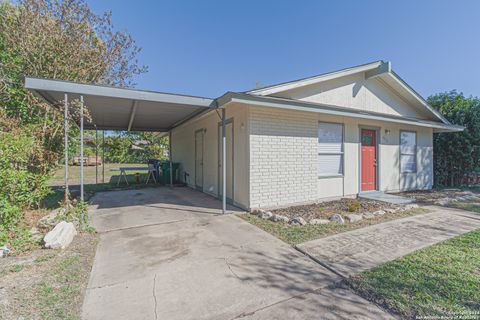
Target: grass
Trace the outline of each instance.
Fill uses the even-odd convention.
[[[93,261],[96,244],[99,238],[94,234],[82,233],[76,237],[70,246],[64,250],[38,250],[32,253],[38,256],[34,259],[26,257],[13,257],[16,261],[3,268],[6,272],[1,273],[2,292],[5,296],[0,304],[0,319],[81,319],[81,308]],[[7,259],[1,263],[8,263]],[[2,267],[0,263],[0,271]]]
[[[469,318],[474,319],[479,317],[480,306],[480,229],[473,231],[418,251],[401,258],[377,267],[351,279],[350,283],[354,289],[364,297],[381,305],[404,318],[415,318],[423,316],[444,316],[450,313],[457,315],[465,315],[476,312],[476,316]]]
[[[84,184],[96,184],[96,176],[95,172],[97,167],[98,173],[98,183],[116,184],[120,175],[120,171],[112,171],[112,169],[117,169],[121,167],[146,167],[149,165],[140,163],[129,164],[107,163],[105,166],[105,181],[102,181],[102,166],[94,167],[96,166],[84,166]],[[64,186],[64,166],[59,166],[48,183],[53,186]],[[80,166],[69,165],[69,184],[74,185],[80,184]],[[132,174],[128,177],[129,182],[135,182],[133,174],[137,171],[131,171]],[[148,172],[140,169],[138,172],[145,175]],[[124,183],[123,178],[121,184]]]
[[[144,167],[148,165],[144,164],[122,164],[115,163],[111,164],[105,164],[105,183],[102,182],[102,167],[98,166],[98,184],[96,183],[95,166],[84,166],[84,189],[86,193],[92,195],[97,192],[147,187],[155,186],[151,178],[148,185],[145,184],[148,172],[144,170],[139,170],[139,183],[135,176],[136,171],[131,171],[131,174],[127,174],[127,180],[130,185],[126,185],[123,176],[117,186],[118,179],[120,178],[120,172],[111,170],[123,167]],[[63,200],[64,196],[62,188],[64,184],[64,166],[60,166],[49,181],[49,185],[54,189],[58,189],[47,196],[42,202],[42,208],[49,209],[56,209]],[[79,189],[80,179],[80,166],[69,166],[69,183],[71,190],[75,189]]]
[[[428,212],[427,210],[420,208],[408,210],[394,214],[388,214],[371,219],[364,219],[354,223],[350,223],[340,224],[332,223],[321,225],[312,225],[308,224],[304,226],[293,226],[286,224],[262,219],[254,215],[248,214],[244,214],[238,215],[243,219],[286,242],[293,245],[311,240],[328,236],[335,234],[360,228],[396,219],[410,216]]]

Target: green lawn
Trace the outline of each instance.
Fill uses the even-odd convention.
[[[115,171],[111,169],[117,169],[121,167],[146,167],[149,165],[139,163],[131,164],[106,163],[105,166],[105,183],[117,183],[119,177],[120,171]],[[94,167],[96,166],[84,166],[84,184],[95,184],[96,180],[96,170],[98,170],[98,183],[103,183],[102,178],[102,166]],[[48,183],[53,186],[64,186],[64,166],[59,166]],[[69,184],[74,185],[80,184],[80,166],[69,165]],[[129,171],[126,173],[131,173],[129,176],[129,182],[135,180],[133,175],[137,171]],[[139,174],[145,174],[148,172],[140,170]],[[143,176],[141,181],[144,181]],[[123,178],[122,181],[124,184]]]
[[[449,313],[453,313],[458,316],[476,312],[476,317],[457,319],[480,319],[480,228],[474,231],[448,240],[372,269],[350,280],[352,287],[364,297],[381,305],[405,318],[417,318],[421,316],[445,316]]]
[[[456,202],[452,204],[452,207],[459,209],[476,212],[480,213],[480,203],[478,200],[474,200],[472,201],[460,202]]]
[[[120,172],[112,169],[117,169],[121,167],[143,167],[148,166],[145,164],[105,164],[105,183],[102,183],[102,167],[98,166],[98,183],[96,183],[96,166],[84,166],[84,186],[86,194],[93,194],[97,192],[121,189],[127,189],[158,186],[160,184],[154,184],[151,178],[147,186],[145,183],[148,172],[144,170],[134,171],[127,171],[127,179],[129,185],[126,184],[123,177],[121,179],[119,184],[117,185],[118,180],[120,177]],[[61,192],[53,192],[42,201],[42,208],[51,209],[57,208],[63,199],[63,191]],[[80,166],[69,166],[69,185],[71,189],[79,189],[80,179]],[[49,183],[52,188],[63,187],[64,183],[64,166],[60,166],[49,181]],[[139,172],[139,179],[138,182],[135,173]]]
[[[400,218],[428,212],[427,210],[421,208],[417,208],[394,214],[388,214],[371,219],[366,219],[353,223],[338,224],[333,223],[322,225],[317,225],[293,226],[286,224],[262,219],[254,215],[248,214],[242,214],[238,216],[243,219],[284,241],[290,244],[296,244],[315,239],[328,236],[335,234],[360,228]]]

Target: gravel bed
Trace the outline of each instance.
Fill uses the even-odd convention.
[[[308,221],[312,219],[329,219],[334,214],[339,214],[343,216],[349,214],[360,214],[368,212],[373,212],[378,210],[395,209],[400,206],[377,201],[365,199],[349,199],[345,198],[338,200],[318,203],[316,204],[296,206],[274,210],[270,211],[274,214],[285,216],[289,218],[300,217]]]

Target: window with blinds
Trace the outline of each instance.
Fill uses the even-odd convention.
[[[343,124],[320,122],[318,129],[318,154],[319,158],[318,165],[318,172],[319,176],[326,176],[343,175],[343,158],[344,154],[343,145]]]
[[[417,171],[416,158],[416,132],[406,131],[400,131],[400,167],[401,173],[414,173]]]

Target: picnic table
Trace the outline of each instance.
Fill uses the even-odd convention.
[[[120,175],[117,181],[117,186],[118,186],[123,176],[126,184],[129,185],[126,172],[129,171],[148,171],[148,175],[145,182],[147,185],[150,178],[151,176],[156,184],[156,182],[155,173],[154,175],[155,168],[151,165],[144,167],[122,167],[115,169],[110,169],[113,171],[120,171]]]

